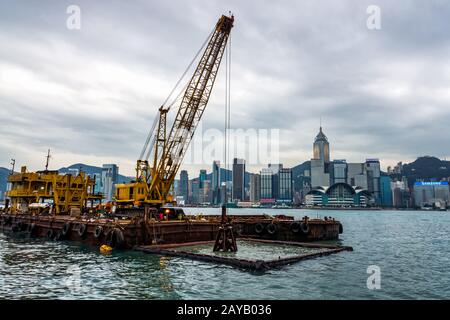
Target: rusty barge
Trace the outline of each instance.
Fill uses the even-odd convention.
[[[195,216],[186,216],[181,220],[162,220],[148,219],[136,216],[129,219],[109,218],[100,218],[87,216],[72,217],[68,215],[36,215],[25,213],[18,214],[2,213],[0,216],[1,230],[16,233],[24,232],[36,237],[44,237],[50,240],[60,240],[79,241],[95,246],[107,244],[115,248],[132,249],[138,246],[149,245],[181,244],[194,242],[215,240],[220,224],[220,216],[209,216],[205,218],[199,218]],[[293,242],[309,242],[323,240],[337,240],[342,232],[342,226],[339,221],[318,219],[309,219],[295,220],[288,218],[271,217],[254,215],[254,216],[235,215],[227,217],[233,226],[237,238],[250,238],[266,240]]]

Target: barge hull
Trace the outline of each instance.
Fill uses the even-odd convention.
[[[1,230],[15,232],[28,232],[31,236],[44,237],[54,240],[78,241],[95,246],[107,244],[117,248],[132,249],[138,246],[148,245],[175,244],[214,240],[220,227],[220,217],[211,216],[203,220],[146,221],[142,219],[121,220],[76,218],[68,216],[37,216],[26,214],[0,214]],[[243,216],[229,216],[237,238],[247,238],[276,241],[308,242],[322,240],[337,240],[342,232],[342,225],[337,221],[326,221],[318,219],[309,219],[306,228],[300,228],[301,221],[295,221],[291,219],[270,219],[263,215],[247,217]]]

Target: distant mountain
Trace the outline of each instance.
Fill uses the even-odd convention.
[[[304,183],[310,184],[311,180],[310,176],[304,176],[304,174],[306,170],[310,172],[311,168],[311,163],[312,162],[308,161],[303,162],[303,163],[293,167],[292,170],[292,174],[294,187],[294,191],[298,191],[302,190]]]
[[[292,168],[292,172],[293,178],[299,177],[299,176],[303,175],[305,170],[309,170],[310,172],[311,167],[311,163],[312,162],[308,161],[303,162],[303,163],[296,166]]]
[[[70,168],[71,169],[77,169],[82,171],[90,175],[97,175],[101,176],[102,171],[102,167],[93,166],[80,163],[79,163],[66,167],[61,168],[57,171],[61,174],[64,174],[69,173]],[[134,178],[125,176],[119,174],[118,181],[118,183],[127,183],[129,182]]]
[[[80,163],[77,163],[67,167],[65,167],[58,169],[58,170],[60,174],[64,174],[69,173],[69,170],[73,170],[75,169],[80,170],[87,173],[87,174],[92,175],[97,174],[101,175],[102,169],[103,168],[99,167],[84,164]]]
[[[450,161],[441,160],[435,157],[430,156],[418,157],[414,162],[407,164],[403,165],[403,175],[407,177],[409,186],[413,185],[416,180],[439,181],[444,178],[446,179],[450,177]]]
[[[0,200],[3,200],[4,194],[4,192],[6,192],[7,179],[9,174],[10,174],[11,170],[6,168],[0,167],[0,192],[1,190]]]

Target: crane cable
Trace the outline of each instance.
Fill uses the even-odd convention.
[[[230,92],[231,86],[231,33],[229,37],[229,42],[225,50],[225,62],[226,66],[225,85],[225,116],[224,139],[224,157],[225,179],[226,183],[229,179],[228,175],[229,171],[229,167],[228,160],[230,127],[231,117],[230,119],[231,103],[231,96]],[[224,199],[222,199],[223,204],[226,210],[226,205],[228,201],[227,196],[227,186],[225,186],[225,192]]]
[[[167,103],[192,66],[212,36],[215,30],[215,26],[191,61],[188,66],[167,97],[163,102],[162,107],[165,107]],[[151,138],[152,142],[150,143],[150,147],[146,154],[145,160],[148,160],[154,146],[156,138],[156,135],[154,134],[156,126],[158,122],[159,117],[156,115],[154,121],[148,134],[142,150],[138,159],[142,160],[147,149]],[[166,111],[170,111],[171,108],[185,91],[190,82],[188,82],[169,105]]]

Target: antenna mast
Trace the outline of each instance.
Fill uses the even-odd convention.
[[[12,167],[11,174],[10,172],[11,175],[14,174],[15,164],[16,160],[15,159],[11,159],[11,163]]]
[[[46,158],[46,162],[45,171],[48,171],[49,159],[51,158],[50,149],[48,149],[48,152]]]

